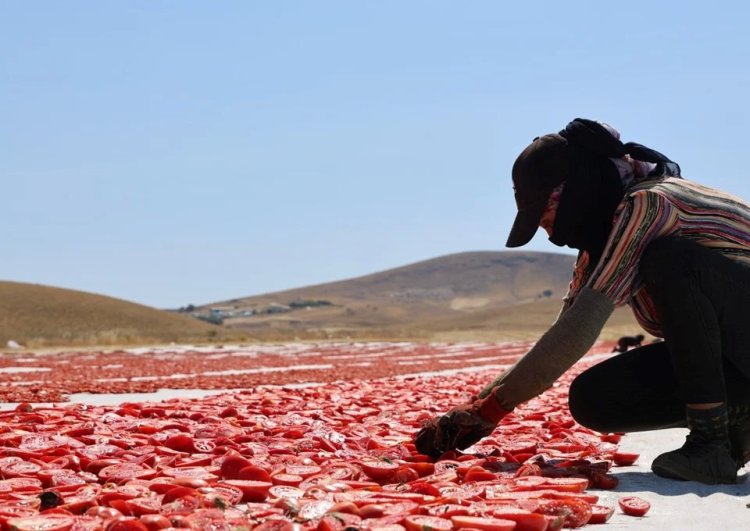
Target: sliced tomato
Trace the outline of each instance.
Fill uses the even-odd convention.
[[[619,498],[618,503],[624,514],[631,516],[643,516],[650,510],[650,503],[642,498],[635,496],[627,496]]]
[[[515,522],[511,520],[470,516],[458,515],[451,517],[451,521],[456,528],[470,528],[485,531],[513,531],[516,526]]]
[[[188,515],[200,508],[202,504],[201,499],[196,496],[184,496],[169,503],[162,504],[161,509],[162,513],[168,516],[173,516]]]
[[[487,509],[486,514],[496,518],[511,520],[516,522],[516,526],[515,531],[545,531],[548,526],[547,520],[544,515],[511,506],[497,506]]]
[[[613,458],[614,464],[618,466],[628,466],[633,465],[638,458],[640,454],[636,453],[620,452],[618,451],[614,453]]]
[[[592,506],[592,514],[591,518],[588,523],[591,524],[602,524],[607,522],[611,518],[614,513],[614,508],[596,504]]]
[[[182,486],[176,486],[173,488],[168,490],[164,495],[162,501],[164,503],[169,503],[183,497],[188,496],[197,496],[198,492],[196,489],[188,487]]]
[[[135,478],[149,479],[157,476],[157,471],[145,468],[141,466],[130,463],[121,463],[103,467],[97,474],[100,479],[104,482],[120,484],[131,480]]]
[[[145,524],[137,518],[124,516],[115,519],[106,526],[105,531],[149,531]]]
[[[607,490],[615,489],[619,484],[619,480],[616,476],[602,472],[594,471],[589,474],[590,481],[591,487],[600,489]]]
[[[296,486],[301,484],[303,480],[303,477],[298,475],[285,473],[278,473],[271,476],[271,480],[274,485],[279,485]]]
[[[243,493],[243,502],[261,502],[267,499],[271,488],[274,487],[272,483],[268,482],[247,480],[225,480],[217,485],[225,484],[240,489]]]
[[[75,517],[59,514],[40,514],[35,516],[11,518],[6,521],[9,528],[15,531],[67,531],[71,529],[75,521]]]
[[[19,506],[15,504],[2,504],[0,507],[0,525],[2,525],[10,519],[22,517],[30,517],[36,515],[38,512],[36,508]]]
[[[184,519],[185,527],[196,530],[227,531],[231,531],[232,527],[227,522],[222,511],[218,509],[200,509]]]
[[[243,491],[241,489],[225,484],[209,487],[199,489],[199,490],[206,501],[206,505],[210,507],[224,508],[236,505],[242,502],[244,495]]]
[[[364,460],[359,462],[359,465],[367,476],[375,480],[387,480],[395,475],[396,471],[399,469],[399,465],[391,461],[383,460]]]
[[[222,462],[220,470],[221,472],[221,477],[227,479],[240,479],[239,474],[241,469],[252,466],[252,462],[246,458],[238,454],[231,453],[226,456]]]
[[[260,524],[253,528],[253,531],[301,531],[302,527],[297,523],[292,522],[289,520],[281,518],[274,518],[272,519],[267,519]]]
[[[382,504],[372,503],[366,503],[359,507],[359,515],[364,519],[382,518],[385,514],[385,508]]]
[[[355,514],[336,512],[328,512],[320,518],[317,528],[318,531],[343,531],[346,529],[359,529],[362,518]]]
[[[123,514],[118,510],[112,507],[102,506],[97,505],[89,508],[86,512],[86,516],[90,516],[104,520],[108,520],[123,516]]]
[[[403,522],[404,527],[409,531],[450,531],[453,527],[453,522],[449,519],[434,516],[422,515],[412,515],[406,517]]]
[[[34,477],[40,472],[41,466],[32,462],[20,460],[18,461],[12,462],[5,465],[0,468],[0,473],[4,479],[23,477]]]
[[[171,522],[166,516],[159,514],[148,514],[140,517],[140,520],[149,531],[156,531],[168,528],[172,526]]]
[[[537,511],[538,513],[553,516],[558,516],[564,518],[564,527],[576,528],[585,525],[590,520],[592,513],[591,505],[581,500],[572,498],[566,499],[552,500],[542,503]]]
[[[457,504],[444,503],[436,505],[423,506],[422,510],[426,512],[428,515],[449,518],[458,515],[469,515],[469,509],[465,506]]]
[[[155,514],[159,513],[162,505],[162,499],[158,496],[151,496],[147,497],[141,497],[123,501],[128,510],[128,514],[138,517],[148,514]]]
[[[292,486],[278,485],[274,485],[269,488],[268,493],[270,497],[275,498],[300,498],[304,495],[304,491],[302,489]]]
[[[285,473],[296,475],[305,478],[321,473],[322,470],[320,466],[312,465],[287,465],[285,469]],[[336,477],[338,479],[346,479],[343,477],[338,477],[332,474],[332,477]]]
[[[239,470],[237,477],[232,479],[257,481],[268,482],[272,482],[271,475],[264,469],[260,467],[253,465],[249,465]]]

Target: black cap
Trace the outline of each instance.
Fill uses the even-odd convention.
[[[537,138],[517,157],[512,169],[512,175],[517,212],[506,246],[511,248],[523,246],[531,240],[536,232],[547,205],[552,190],[566,180],[573,171],[573,149],[564,137],[558,134],[549,134]]]

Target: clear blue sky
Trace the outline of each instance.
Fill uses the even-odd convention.
[[[20,1],[0,0],[0,174],[2,185],[0,278],[93,291],[158,307],[197,304],[347,278],[454,252],[502,249],[515,211],[510,182],[512,161],[534,136],[558,130],[576,116],[603,120],[619,128],[625,141],[638,141],[663,152],[681,164],[685,176],[750,199],[750,176],[747,172],[750,8],[746,2],[583,2],[305,1]],[[527,249],[560,251],[539,234]]]

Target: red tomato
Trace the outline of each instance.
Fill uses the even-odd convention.
[[[102,468],[97,474],[100,480],[104,482],[120,484],[136,478],[150,479],[157,475],[157,471],[149,469],[133,463],[120,463]]]
[[[322,517],[319,521],[317,528],[318,531],[343,531],[348,528],[358,529],[362,520],[360,516],[354,514],[338,512],[329,512]]]
[[[162,500],[157,496],[136,498],[129,500],[125,500],[124,503],[128,510],[128,514],[138,517],[147,514],[158,514],[161,508]]]
[[[100,518],[104,520],[113,519],[118,517],[123,516],[121,512],[115,508],[103,506],[95,506],[88,509],[85,514],[89,516]]]
[[[189,487],[180,486],[176,486],[165,493],[162,500],[162,503],[169,503],[183,497],[188,496],[197,496],[197,490]]]
[[[166,517],[162,515],[158,514],[148,514],[140,517],[140,520],[149,531],[156,531],[168,528],[172,525],[170,520]]]
[[[196,530],[229,531],[234,527],[228,524],[221,510],[217,509],[201,509],[184,518],[184,526]]]
[[[221,477],[227,479],[240,479],[239,474],[242,469],[253,465],[248,459],[238,454],[228,454],[221,463]]]
[[[614,513],[614,509],[606,506],[596,504],[592,506],[592,516],[588,523],[591,524],[602,524],[607,522],[611,517]]]
[[[620,466],[628,466],[633,465],[640,455],[638,453],[634,453],[618,452],[620,451],[614,453],[613,458],[615,465]]]
[[[15,531],[68,531],[73,525],[75,521],[75,517],[57,514],[40,514],[35,516],[11,518],[6,521],[9,528]]]
[[[388,478],[388,482],[399,483],[407,483],[418,480],[419,476],[417,472],[413,469],[407,466],[400,466],[393,475]]]
[[[254,465],[249,465],[239,470],[236,477],[231,479],[247,480],[267,482],[271,482],[272,478],[268,472],[262,468]]]
[[[390,461],[382,460],[364,460],[359,462],[359,464],[365,474],[369,477],[375,480],[386,480],[392,477],[399,468],[399,465]]]
[[[565,527],[575,528],[584,525],[590,520],[592,513],[591,505],[581,500],[572,498],[563,499],[547,501],[542,504],[537,511],[542,514],[553,516],[559,516],[563,518]]]
[[[459,515],[451,517],[451,521],[456,528],[471,528],[486,531],[513,531],[516,526],[515,522],[510,520],[479,517]]]
[[[271,481],[276,485],[298,486],[303,480],[302,476],[297,475],[293,474],[279,473],[271,476]]]
[[[441,495],[439,489],[432,484],[422,481],[417,481],[409,484],[409,490],[413,492],[438,497]]]
[[[282,518],[275,518],[273,519],[268,519],[257,526],[252,528],[255,531],[301,531],[302,527],[298,524]]]
[[[464,476],[464,481],[468,482],[475,481],[491,481],[496,479],[497,477],[495,474],[479,466],[471,466],[468,470]]]
[[[131,517],[119,517],[111,522],[106,526],[105,531],[149,531],[147,527],[139,519]]]
[[[13,504],[4,504],[0,506],[0,527],[9,519],[23,517],[28,517],[36,515],[38,511],[34,508],[28,507],[24,507]]]
[[[318,474],[322,471],[321,467],[313,465],[287,465],[285,469],[285,473],[296,475],[305,478]],[[345,479],[345,477],[338,476],[332,475],[332,477],[336,477],[336,479]]]
[[[650,510],[650,503],[640,497],[634,496],[627,496],[619,499],[618,503],[624,514],[631,516],[643,516]]]
[[[218,484],[219,485],[226,484],[227,485],[238,488],[243,492],[243,502],[261,502],[266,500],[273,485],[272,483],[268,482],[245,480],[226,480]]]
[[[417,515],[412,515],[405,518],[403,522],[404,527],[409,531],[450,531],[453,527],[453,522],[447,519],[433,516]]]
[[[385,515],[385,507],[381,504],[369,503],[364,505],[359,508],[359,514],[363,519],[380,518]]]
[[[469,510],[466,506],[455,504],[441,504],[425,507],[422,509],[432,516],[437,516],[447,518],[458,515],[469,515]]]
[[[200,491],[207,503],[205,504],[210,507],[216,507],[220,508],[228,506],[233,506],[241,503],[244,495],[241,489],[224,484],[211,487],[202,488]]]
[[[487,514],[495,518],[510,520],[516,522],[516,526],[515,531],[546,531],[548,527],[547,520],[544,515],[528,511],[511,506],[500,506],[488,509]]]
[[[268,492],[270,497],[277,498],[301,498],[304,494],[303,490],[293,486],[276,485],[269,488]]]
[[[619,483],[619,479],[615,476],[598,471],[594,471],[589,475],[592,488],[597,488],[606,490],[610,490],[616,488]]]
[[[435,472],[435,464],[431,462],[409,462],[404,465],[412,469],[417,473],[420,478],[431,475]]]

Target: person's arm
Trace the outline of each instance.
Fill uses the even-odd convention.
[[[504,409],[511,410],[517,405],[538,395],[547,389],[568,369],[589,350],[596,340],[615,306],[605,295],[585,286],[578,294],[573,303],[529,351],[511,367],[480,392],[479,397],[484,398],[493,393],[495,398]]]
[[[612,302],[600,293],[588,288],[583,288],[570,306],[524,357],[487,387],[474,399],[428,421],[416,435],[414,441],[419,452],[437,459],[446,451],[457,448],[464,449],[490,434],[503,417],[517,405],[543,392],[564,372],[578,360],[593,344],[614,308]]]

